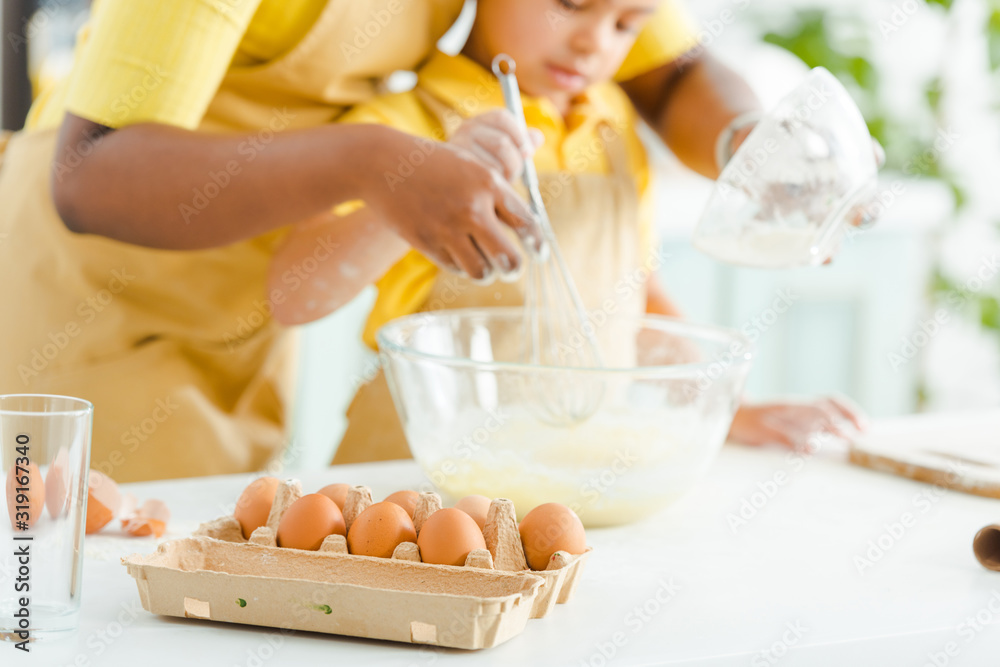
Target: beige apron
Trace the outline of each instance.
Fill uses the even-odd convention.
[[[71,234],[62,224],[51,201],[49,179],[56,140],[55,129],[23,132],[10,139],[0,172],[0,282],[5,288],[3,324],[0,328],[0,393],[59,393],[85,398],[95,404],[92,465],[121,482],[258,470],[283,449],[294,381],[295,349],[293,337],[270,317],[273,296],[266,293],[267,269],[282,230],[222,248],[188,252],[151,250],[95,236]],[[277,131],[313,126],[334,120],[346,106],[372,96],[378,78],[398,69],[415,69],[460,10],[461,0],[418,2],[331,0],[308,35],[285,56],[263,65],[232,69],[226,76],[203,121],[201,130],[249,132],[255,140],[237,160],[251,160]],[[354,29],[371,21],[371,12],[391,5],[394,16],[363,48],[347,49],[356,39]],[[206,173],[204,190],[182,204],[198,206],[198,198],[210,198],[220,176]]]
[[[638,315],[644,312],[646,301],[645,289],[622,289],[623,284],[640,267],[639,198],[634,176],[630,171],[624,139],[607,124],[603,124],[602,133],[611,170],[609,174],[580,174],[558,173],[540,174],[540,186],[558,242],[588,311],[599,308],[609,299],[614,300],[616,316]],[[348,427],[333,459],[333,464],[407,458],[411,455],[384,376],[381,370],[376,378],[360,388],[347,411]],[[483,287],[453,274],[440,272],[422,311],[493,306],[521,306],[524,302],[526,277],[515,283],[494,283]],[[456,128],[457,115],[446,105],[419,88],[417,93],[425,107],[433,114],[449,136]]]

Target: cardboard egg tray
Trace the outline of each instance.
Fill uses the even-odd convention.
[[[267,522],[245,540],[239,522],[231,515],[202,524],[191,537],[163,543],[153,555],[134,554],[121,560],[136,581],[143,607],[150,613],[465,649],[491,648],[522,632],[529,618],[541,618],[572,596],[589,551],[578,556],[556,551],[545,571],[527,570],[512,501],[500,499],[493,500],[483,529],[487,549],[471,551],[463,567],[422,563],[416,543],[400,543],[390,559],[349,554],[344,536],[329,535],[317,552],[277,547],[276,528],[287,507],[303,495],[299,482],[291,480],[280,483]],[[348,527],[372,502],[370,489],[361,486],[349,489],[343,513]],[[418,533],[424,521],[443,504],[436,493],[421,493],[413,516]]]

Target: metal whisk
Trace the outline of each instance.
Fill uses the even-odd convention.
[[[528,374],[525,381],[526,404],[540,420],[555,426],[570,426],[586,420],[599,408],[604,392],[603,384],[599,377],[571,370],[575,368],[597,368],[603,365],[601,352],[593,326],[588,320],[582,300],[559,248],[541,196],[537,173],[531,159],[524,161],[523,181],[528,193],[530,206],[541,226],[547,248],[541,255],[529,258],[524,307],[525,344],[522,359],[525,363],[555,368]],[[527,130],[513,58],[501,53],[492,61],[492,70],[499,80],[507,108],[512,114],[527,138]]]

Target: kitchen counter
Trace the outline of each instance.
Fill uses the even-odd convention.
[[[726,446],[705,480],[681,501],[648,520],[632,526],[588,531],[593,551],[574,598],[542,620],[530,620],[522,635],[496,648],[476,653],[150,615],[141,608],[135,583],[118,560],[123,554],[153,551],[154,540],[129,538],[113,529],[87,538],[81,628],[73,638],[35,646],[28,657],[1,643],[0,651],[10,651],[0,664],[129,666],[136,665],[436,665],[476,659],[476,665],[761,665],[805,666],[1000,665],[1000,574],[983,570],[972,556],[971,541],[977,529],[1000,518],[1000,502],[944,490],[850,466],[829,450],[811,457],[782,451]],[[123,485],[140,499],[155,497],[166,501],[174,514],[166,540],[186,535],[202,521],[227,513],[250,476],[228,476]],[[342,466],[298,475],[307,493],[333,481],[367,484],[378,499],[399,488],[418,488],[424,481],[413,461]]]

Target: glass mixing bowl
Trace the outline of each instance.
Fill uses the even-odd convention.
[[[612,319],[595,328],[604,344],[605,367],[593,369],[534,366],[521,363],[524,325],[522,308],[445,310],[412,315],[392,321],[378,331],[380,358],[413,456],[436,488],[452,501],[471,493],[512,499],[520,514],[544,502],[560,502],[573,508],[588,526],[617,525],[644,518],[671,503],[703,477],[727,435],[754,353],[748,340],[735,331],[654,316]],[[574,387],[599,391],[598,411],[581,423],[560,427],[539,418],[538,404],[551,398],[538,390]]]
[[[727,263],[760,268],[784,268],[821,264],[836,251],[849,219],[874,196],[877,184],[877,164],[871,136],[859,109],[839,81],[826,68],[814,68],[810,75],[756,125],[722,171],[692,239],[696,248]]]

